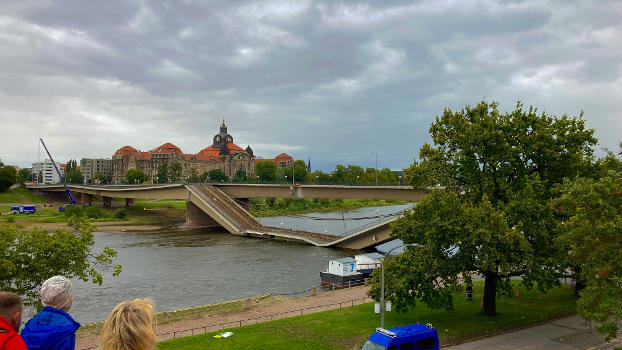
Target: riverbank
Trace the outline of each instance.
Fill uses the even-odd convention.
[[[360,304],[367,294],[369,287],[365,286],[355,287],[320,293],[315,296],[304,296],[292,299],[277,295],[269,295],[242,299],[221,303],[205,305],[197,307],[158,313],[157,319],[158,323],[156,330],[158,342],[177,337],[182,337],[201,332],[205,326],[216,325],[207,330],[222,328],[221,324],[229,324],[224,327],[230,327],[242,320],[242,324],[249,324],[274,319],[278,319],[301,314],[297,312],[293,313],[291,311],[308,308],[303,314],[328,310],[347,305],[352,305],[352,300],[360,300],[353,305]],[[99,337],[103,322],[86,325],[77,332],[76,343],[76,349],[99,349]]]
[[[410,203],[407,201],[383,200],[353,199],[321,199],[299,198],[294,199],[288,198],[256,198],[251,200],[251,214],[256,217],[268,217],[279,216],[289,214],[301,214],[315,212],[325,213],[330,212],[349,211],[369,207],[378,207],[405,204]]]

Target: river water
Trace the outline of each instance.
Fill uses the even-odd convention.
[[[85,323],[99,321],[105,319],[114,306],[127,299],[153,297],[158,311],[177,309],[272,293],[285,294],[306,290],[320,283],[319,274],[331,259],[353,256],[360,251],[331,248],[321,248],[308,245],[234,236],[220,229],[212,230],[201,229],[148,232],[95,232],[95,251],[99,251],[106,245],[118,251],[115,263],[123,264],[123,271],[119,277],[105,276],[103,285],[99,286],[74,279],[74,302],[70,312],[78,322]],[[312,220],[284,216],[280,217],[261,218],[262,222],[267,225],[341,234],[358,226],[364,225],[379,219],[351,220],[339,221]],[[359,209],[343,213],[345,218],[380,215],[403,210],[411,205],[399,205],[384,207]],[[341,218],[342,213],[307,213],[309,217]]]

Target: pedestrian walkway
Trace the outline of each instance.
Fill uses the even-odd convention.
[[[619,332],[617,338],[609,342],[604,342],[604,337],[597,334],[595,330],[590,333],[590,325],[577,315],[571,316],[559,319],[540,325],[509,332],[445,348],[443,349],[459,350],[480,349],[497,349],[501,350],[506,349],[537,349],[574,350],[579,349],[606,350],[618,348],[622,346],[622,339]]]

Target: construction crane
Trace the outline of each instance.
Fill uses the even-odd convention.
[[[65,182],[64,178],[61,174],[55,162],[52,157],[43,140],[41,138],[39,139],[44,148],[52,163],[56,171],[59,176],[67,194],[71,204],[75,206],[76,203],[66,183]]]

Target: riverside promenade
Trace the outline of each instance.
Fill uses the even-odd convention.
[[[604,350],[617,349],[622,347],[621,331],[616,338],[609,342],[605,342],[604,337],[597,334],[595,330],[590,331],[590,325],[577,315],[573,315],[538,325],[517,330],[510,331],[457,345],[443,348],[453,350],[480,350],[484,349],[509,350],[539,350],[543,349],[556,350],[574,350],[581,349]]]

